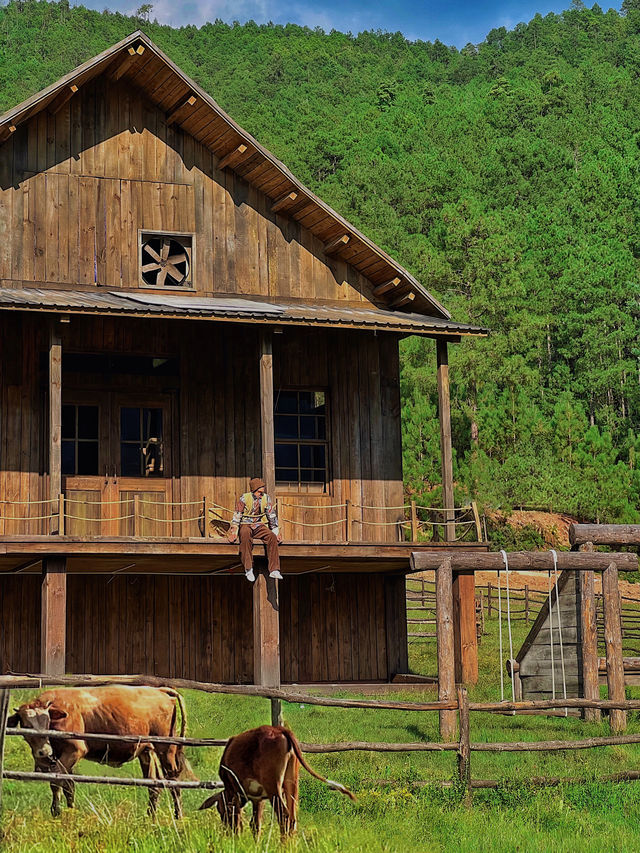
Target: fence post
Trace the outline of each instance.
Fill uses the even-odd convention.
[[[134,494],[134,505],[133,512],[134,516],[133,521],[133,532],[135,537],[139,537],[141,534],[142,520],[140,517],[140,498],[138,494]]]
[[[410,504],[411,514],[411,542],[418,542],[418,522],[416,504],[416,500],[411,500]]]
[[[10,702],[10,689],[4,689],[0,691],[0,820],[2,815],[2,782],[3,776],[4,754],[7,721]]]
[[[202,527],[201,532],[203,537],[207,539],[208,533],[208,504],[206,494],[202,500],[202,510],[203,514],[202,519]]]
[[[58,516],[59,520],[58,527],[58,535],[65,535],[65,498],[64,493],[60,493],[58,500]]]
[[[351,528],[352,522],[352,504],[351,500],[347,499],[345,501],[345,508],[346,512],[345,521],[345,541],[350,543],[352,536],[352,532]]]
[[[464,787],[464,804],[469,807],[472,800],[470,761],[470,724],[468,694],[466,688],[462,686],[458,686],[457,691],[459,718],[459,744],[457,757],[458,763],[458,773],[461,786]]]
[[[436,570],[436,630],[438,674],[438,701],[453,701],[455,694],[455,666],[453,612],[453,586],[451,557],[445,557]],[[450,741],[455,740],[456,726],[456,711],[439,711],[440,725],[440,734],[443,740]]]
[[[583,693],[585,699],[600,700],[598,661],[597,615],[596,607],[594,571],[586,571],[578,573],[578,580],[580,592],[581,618],[579,627],[581,631],[581,642]],[[584,720],[590,722],[601,722],[601,711],[597,708],[584,708],[583,713]],[[578,550],[589,552],[594,552],[594,547],[592,543],[585,543]]]
[[[492,584],[488,581],[487,590],[487,616],[489,619],[492,615]]]
[[[528,584],[525,584],[525,623],[528,624],[530,617],[529,594],[529,588]]]
[[[620,598],[618,584],[618,569],[615,563],[611,563],[602,573],[602,582],[604,617],[604,627],[608,694],[608,698],[615,701],[624,700],[625,694],[624,671],[622,649]],[[612,732],[616,733],[625,731],[627,722],[626,711],[619,709],[611,709],[609,719]]]
[[[482,530],[481,524],[476,502],[472,500],[471,507],[474,519],[475,526],[477,539],[478,543],[483,541]]]

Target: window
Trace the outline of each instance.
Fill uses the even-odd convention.
[[[120,412],[120,473],[122,477],[162,476],[163,472],[163,408],[139,407],[121,407]]]
[[[155,288],[192,289],[192,247],[193,239],[191,235],[175,234],[167,234],[155,232],[140,232],[140,271],[141,285]]]
[[[328,482],[328,453],[326,393],[321,390],[280,390],[277,395],[275,406],[275,453],[276,483],[281,486],[307,491],[326,491]]]
[[[98,475],[99,415],[98,405],[62,405],[61,439],[62,467],[62,475],[81,476]]]

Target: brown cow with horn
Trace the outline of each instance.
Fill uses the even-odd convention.
[[[84,759],[116,767],[137,758],[145,778],[165,777],[171,779],[193,774],[183,753],[183,745],[153,744],[144,739],[149,736],[177,737],[177,709],[181,714],[179,736],[183,738],[186,728],[186,714],[183,699],[176,690],[166,687],[103,686],[94,688],[63,688],[47,690],[31,701],[20,706],[8,720],[7,726],[24,728],[24,737],[31,749],[36,771],[71,773],[79,760]],[[48,738],[49,730],[114,735],[135,735],[141,737],[138,743],[119,743],[77,739]],[[52,799],[51,813],[57,817],[61,812],[61,794],[63,790],[69,808],[74,806],[75,785],[71,780],[59,784],[51,783]],[[160,791],[152,787],[149,791],[149,813],[155,814]],[[176,817],[182,817],[180,790],[171,789]]]
[[[221,759],[219,774],[224,786],[224,790],[208,798],[200,808],[205,809],[216,805],[224,825],[238,832],[242,824],[241,811],[248,801],[252,801],[253,809],[251,828],[256,836],[260,833],[265,801],[271,802],[282,836],[290,835],[295,831],[297,818],[299,769],[300,765],[309,773],[333,789],[355,800],[351,791],[339,783],[325,778],[312,769],[304,759],[299,743],[292,732],[284,727],[266,725],[242,733],[229,739]]]

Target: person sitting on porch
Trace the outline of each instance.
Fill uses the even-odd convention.
[[[268,559],[269,577],[282,580],[278,545],[282,540],[279,530],[277,515],[270,498],[266,493],[266,486],[262,478],[254,477],[249,482],[249,491],[239,497],[228,534],[229,542],[239,541],[240,545],[239,551],[247,580],[253,582],[255,578],[253,567],[253,539],[261,539],[265,544]]]

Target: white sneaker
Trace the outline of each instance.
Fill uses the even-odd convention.
[[[245,576],[248,581],[253,583],[255,581],[255,577],[253,569],[251,569],[245,572]]]
[[[273,579],[282,580],[283,578],[279,570],[275,570],[269,574],[269,577]]]

